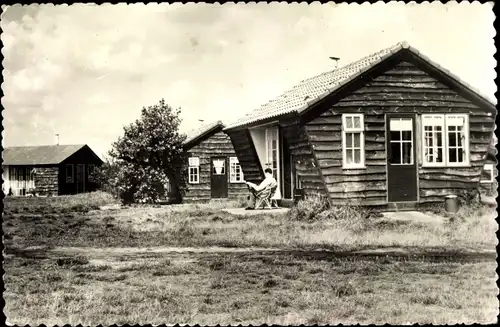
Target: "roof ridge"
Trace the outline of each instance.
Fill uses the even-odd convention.
[[[279,102],[279,100],[283,100],[287,103],[294,101],[293,96],[290,95],[302,88],[306,88],[308,83],[317,80],[330,74],[343,73],[347,70],[366,60],[399,50],[401,48],[409,48],[408,42],[402,41],[393,45],[371,53],[348,63],[340,67],[320,73],[310,77],[301,80],[296,84],[290,88],[284,91],[279,95],[261,105],[246,113],[243,117],[244,118],[252,116],[261,116],[265,113],[260,113],[261,110],[270,106],[275,103]],[[324,92],[328,91],[331,85],[338,82],[341,76],[331,80],[325,87]],[[238,118],[228,126],[239,126],[242,122],[244,125],[244,119]],[[304,102],[309,97],[315,97],[308,93],[303,99]]]

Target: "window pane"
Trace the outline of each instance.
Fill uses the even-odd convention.
[[[353,133],[354,141],[354,147],[359,148],[361,147],[361,141],[360,143],[361,138],[361,134],[359,133],[355,133],[354,135]]]
[[[354,122],[353,124],[354,128],[361,128],[361,123],[360,118],[358,115],[357,117],[353,117]]]
[[[350,116],[346,117],[345,116],[346,128],[353,128],[353,124],[352,117],[348,117]]]
[[[352,148],[353,144],[353,133],[346,133],[345,136],[346,144],[346,148]]]
[[[412,140],[412,132],[410,131],[402,131],[402,140],[404,140],[408,141]]]
[[[401,135],[400,131],[390,131],[390,136],[392,141],[397,141],[401,140]]]
[[[454,163],[458,162],[457,161],[457,152],[456,148],[450,148],[448,152],[449,152],[449,162]]]
[[[456,138],[456,134],[454,133],[449,133],[448,136],[448,145],[449,147],[453,147],[457,146]]]
[[[442,163],[443,161],[443,149],[441,148],[437,148],[437,151],[436,158],[435,162]]]
[[[441,146],[439,147],[443,146],[442,141],[442,132],[436,132],[435,137],[435,138],[437,142],[437,146]]]
[[[461,148],[457,149],[457,151],[458,161],[456,162],[462,162],[466,161],[464,159],[464,153],[462,148]]]
[[[407,164],[411,164],[412,162],[412,143],[408,142],[402,144],[403,152],[403,162],[401,163]]]
[[[398,142],[392,142],[390,143],[391,149],[391,154],[390,163],[395,164],[401,164],[401,144]]]
[[[359,164],[361,163],[361,150],[359,149],[355,150],[354,151],[354,163]]]
[[[348,150],[350,149],[346,150],[346,163],[348,164],[352,164],[353,162],[353,150]]]
[[[462,146],[463,145],[462,142],[463,138],[465,137],[462,131],[456,135],[457,140],[457,144],[458,146]],[[459,130],[463,129],[460,126]]]

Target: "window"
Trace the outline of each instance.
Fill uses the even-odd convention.
[[[461,115],[454,114],[442,115],[422,115],[423,145],[423,164],[426,166],[453,166],[468,165],[468,115],[459,114]]]
[[[190,184],[198,184],[199,182],[199,158],[197,157],[190,157],[188,163],[188,180]]]
[[[398,165],[412,165],[414,160],[413,155],[413,118],[394,118],[390,120],[389,124],[390,138],[390,163]]]
[[[365,159],[364,156],[364,123],[363,114],[344,114],[342,117],[342,134],[343,168],[363,168]]]
[[[273,177],[279,182],[279,178],[280,174],[279,167],[280,164],[279,159],[279,132],[277,127],[273,127],[271,128],[267,128],[265,132],[266,138],[266,152],[267,158],[266,168],[272,169]]]
[[[243,173],[237,157],[231,157],[229,158],[230,168],[230,182],[233,183],[242,182],[244,179]]]
[[[213,175],[224,175],[226,174],[225,165],[225,159],[213,159],[212,162]]]
[[[493,164],[485,164],[482,171],[481,176],[480,183],[493,183],[495,179],[494,172],[494,168]]]
[[[95,165],[93,164],[89,164],[87,165],[88,173],[88,178],[90,182],[92,182],[94,181],[95,169]]]
[[[444,133],[443,129],[444,123],[444,115],[427,115],[422,118],[424,144],[423,146],[424,152],[424,162],[430,165],[439,165],[444,163]]]
[[[66,167],[66,182],[69,183],[73,183],[74,181],[74,165],[72,164],[67,164]]]

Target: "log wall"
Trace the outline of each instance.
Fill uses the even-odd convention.
[[[56,165],[55,167],[36,167],[36,172],[34,176],[35,182],[35,191],[37,195],[46,196],[50,195],[51,196],[56,196],[60,193],[59,186],[59,169]]]
[[[205,202],[211,199],[211,166],[210,158],[213,156],[226,156],[226,170],[228,181],[228,199],[235,200],[239,198],[245,198],[250,194],[245,183],[230,183],[229,178],[230,174],[229,157],[237,157],[235,150],[228,135],[221,131],[214,134],[188,150],[189,157],[198,157],[200,162],[199,173],[199,184],[187,184],[187,189],[182,201],[187,203],[194,202]],[[248,177],[245,174],[245,179]],[[241,158],[240,163],[241,166]]]
[[[264,177],[264,173],[263,172],[251,137],[247,129],[242,130],[232,131],[231,130],[228,134],[232,143],[233,147],[243,171],[245,180],[255,183],[260,183]]]
[[[295,162],[291,162],[300,179],[302,188],[306,194],[326,194],[325,190],[325,186],[316,160],[304,126],[295,120],[293,120],[280,122],[281,131],[289,146],[290,153],[293,157]]]
[[[464,195],[468,190],[477,187],[488,146],[494,128],[495,116],[487,116],[486,111],[480,108],[411,63],[401,62],[334,104],[330,109],[306,124],[306,130],[319,164],[332,203],[343,204],[349,202],[358,202],[369,205],[383,205],[387,203],[386,176],[386,148],[384,113],[418,113],[417,125],[419,125],[420,115],[430,113],[460,113],[469,115],[470,167],[441,167],[426,168],[421,166],[421,131],[419,127],[415,132],[417,152],[419,181],[419,203],[443,201],[443,197],[450,194]],[[341,118],[341,113],[364,113],[365,127],[365,155],[366,169],[342,170]]]

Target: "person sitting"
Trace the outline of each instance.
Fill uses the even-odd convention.
[[[251,204],[245,209],[247,210],[251,210],[255,209],[256,200],[262,193],[264,191],[269,187],[271,188],[277,186],[277,182],[272,173],[272,169],[268,168],[266,169],[265,170],[265,179],[258,185],[255,184],[251,182],[246,181],[245,184],[246,183],[252,195]]]

